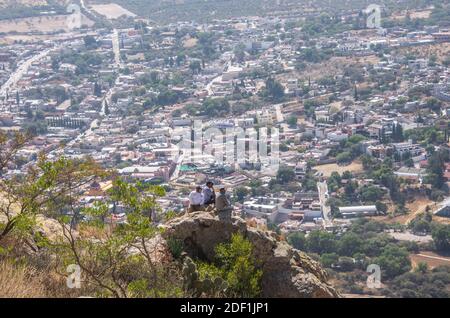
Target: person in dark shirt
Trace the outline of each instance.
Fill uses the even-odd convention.
[[[214,189],[214,184],[212,181],[208,181],[203,189],[204,207],[207,208],[212,205],[215,204],[216,199],[216,195]]]

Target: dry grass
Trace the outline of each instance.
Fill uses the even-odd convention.
[[[388,204],[390,214],[386,216],[377,217],[378,221],[387,223],[388,224],[401,223],[399,224],[407,225],[411,221],[418,215],[425,212],[428,205],[430,207],[432,212],[436,207],[436,203],[430,200],[426,197],[416,197],[415,200],[406,204],[406,208],[411,212],[405,215],[399,215],[393,216],[393,212],[394,212],[396,208],[394,204]],[[434,221],[440,222],[435,215],[433,217]]]
[[[306,80],[309,76],[312,80],[316,80],[322,78],[326,75],[327,76],[335,76],[341,73],[344,68],[351,66],[363,66],[367,64],[376,64],[381,60],[375,55],[370,56],[362,57],[333,57],[329,60],[321,63],[315,64],[308,64],[305,70],[297,71],[297,70],[287,74],[282,74],[276,78],[280,80],[287,79],[293,77],[302,78]]]
[[[186,40],[185,40],[183,44],[183,47],[186,48],[191,48],[196,46],[198,41],[198,40],[194,38],[190,38]]]
[[[411,19],[425,19],[429,18],[432,12],[432,10],[417,10],[413,11],[410,11],[409,14]],[[402,20],[406,18],[406,12],[402,12],[395,15],[392,17],[396,20]]]
[[[431,252],[422,252],[419,254],[411,254],[410,257],[412,263],[413,269],[416,268],[419,263],[426,263],[430,269],[432,269],[441,266],[449,266],[450,264],[450,258]]]
[[[0,0],[0,7],[7,7],[13,5],[21,5],[29,7],[38,6],[43,6],[48,4],[46,0],[17,0],[13,1],[9,0]]]
[[[47,16],[26,18],[10,20],[6,20],[0,21],[0,30],[5,33],[14,32],[24,33],[33,32],[54,32],[62,30],[65,31],[70,31],[68,20],[68,16],[62,15],[56,15],[54,16]],[[86,17],[83,14],[81,24],[91,26],[95,23]]]
[[[352,164],[344,166],[345,165],[331,164],[321,165],[319,166],[315,166],[314,169],[322,173],[324,177],[330,177],[333,172],[337,172],[342,175],[345,171],[349,171],[353,173],[360,173],[364,171],[363,166],[360,162],[353,162]]]
[[[441,63],[444,59],[450,55],[450,43],[437,43],[435,44],[425,45],[418,47],[414,47],[402,48],[395,50],[400,54],[412,54],[420,58],[428,58],[432,55],[436,55],[438,59]]]
[[[117,4],[113,3],[109,3],[111,4],[99,4],[93,5],[91,6],[93,10],[109,19],[117,19],[122,16],[132,17],[136,17],[136,14],[133,13]]]
[[[0,263],[0,298],[37,298],[48,297],[43,283],[44,277],[42,273],[22,265],[15,265],[8,261],[4,261]]]

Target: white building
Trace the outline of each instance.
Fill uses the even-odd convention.
[[[360,217],[367,216],[373,216],[378,214],[378,211],[376,206],[352,206],[348,207],[341,207],[339,208],[339,212],[342,216],[344,218]]]

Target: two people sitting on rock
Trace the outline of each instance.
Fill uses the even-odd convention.
[[[221,218],[230,219],[233,209],[231,203],[226,194],[226,190],[224,187],[220,188],[220,193],[217,197],[213,187],[215,183],[208,181],[205,188],[200,187],[202,186],[197,186],[195,190],[190,193],[189,197],[190,205],[188,211],[190,213],[200,211],[210,211],[214,210],[213,204],[217,213]]]

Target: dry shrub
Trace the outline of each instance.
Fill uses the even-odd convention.
[[[47,296],[45,287],[42,282],[44,278],[42,273],[35,270],[31,267],[27,267],[23,265],[16,265],[9,261],[4,261],[0,263],[0,298],[41,298]]]

